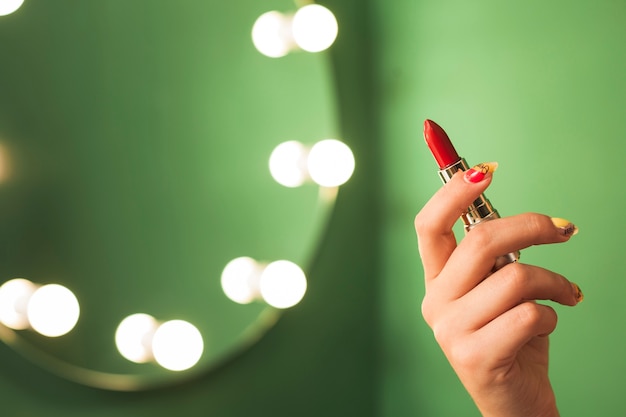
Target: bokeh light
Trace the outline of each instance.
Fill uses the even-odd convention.
[[[25,0],[0,0],[0,16],[3,16],[8,15],[14,12],[19,9],[22,5],[24,1]]]
[[[295,13],[292,23],[292,32],[295,43],[302,49],[309,52],[319,52],[324,50],[331,46],[337,37],[338,31],[338,26],[336,18],[330,10],[318,4],[311,4],[301,8]]]
[[[326,139],[315,144],[311,149],[308,156],[308,172],[313,181],[322,186],[333,187],[341,185],[348,181],[352,175],[355,167],[355,161],[353,153],[347,145],[335,139]]]
[[[292,47],[293,41],[290,29],[290,19],[281,13],[276,11],[271,11],[263,14],[255,21],[252,30],[252,40],[257,50],[264,55],[274,58],[282,57],[288,53]]]
[[[301,143],[297,141],[288,141],[280,144],[275,148],[271,154],[269,162],[270,173],[275,180],[280,184],[287,187],[297,187],[301,185],[308,179],[307,162],[308,149]]]
[[[303,297],[306,291],[307,285],[306,276],[300,267],[291,261],[284,260],[280,260],[271,263],[265,268],[260,277],[260,289],[263,299],[270,305],[277,308],[288,308],[297,304]]]
[[[116,331],[115,338],[116,345],[118,350],[123,357],[135,363],[144,363],[153,359],[152,346],[152,338],[158,326],[157,320],[151,316],[146,314],[138,313],[126,317],[119,325]]]
[[[177,371],[182,371],[191,368],[198,362],[202,355],[204,347],[203,339],[198,329],[188,322],[181,320],[171,320],[160,325],[153,336],[152,346],[154,357],[157,363],[168,370]]]
[[[22,330],[31,327],[27,316],[27,306],[31,296],[38,287],[27,279],[17,278],[6,282],[0,288],[0,322],[6,326],[16,330]]]
[[[45,336],[54,337],[64,335],[73,329],[77,322],[80,314],[79,304],[75,296],[70,290],[63,286],[56,284],[49,284],[39,287],[31,296],[27,308],[27,314],[31,327],[36,331]]]
[[[255,260],[249,257],[240,257],[232,260],[227,264],[222,273],[221,278],[221,285],[224,292],[229,299],[240,304],[245,304],[249,303],[257,298],[259,293],[258,282],[262,268]]]

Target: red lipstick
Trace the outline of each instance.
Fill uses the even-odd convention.
[[[461,159],[451,142],[445,131],[437,124],[434,121],[426,119],[424,123],[424,138],[430,150],[438,164],[440,169],[443,169],[456,163]]]
[[[469,167],[465,159],[459,156],[446,132],[437,124],[434,121],[426,119],[424,123],[424,138],[439,167],[439,175],[444,183],[448,182],[457,171],[467,171]],[[464,224],[465,231],[468,232],[482,222],[494,219],[500,218],[499,214],[484,194],[481,194],[466,211],[461,214],[461,219]],[[494,265],[494,271],[509,263],[516,262],[520,256],[519,252],[504,255],[497,258]]]

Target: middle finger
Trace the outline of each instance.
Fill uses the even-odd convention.
[[[473,331],[480,329],[495,318],[525,301],[544,300],[551,300],[564,305],[574,306],[583,299],[579,287],[571,282],[561,275],[540,267],[518,263],[513,263],[506,266],[491,275],[458,301],[458,307],[466,311],[475,311],[474,316],[466,316],[466,322],[464,327]],[[478,304],[481,308],[475,309]]]
[[[439,276],[437,284],[448,299],[456,299],[466,294],[490,274],[498,257],[533,245],[566,242],[578,230],[571,223],[565,227],[557,226],[554,220],[547,216],[534,213],[527,213],[520,215],[488,221],[478,226],[468,233],[455,250]]]

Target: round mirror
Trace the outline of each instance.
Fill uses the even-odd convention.
[[[257,53],[250,38],[254,19],[269,9],[294,7],[291,2],[213,2],[199,1],[155,3],[151,0],[82,2],[27,0],[17,12],[0,18],[0,231],[0,283],[22,278],[40,288],[53,284],[71,290],[79,306],[79,318],[66,334],[45,336],[30,329],[15,330],[0,325],[0,337],[21,353],[65,377],[97,387],[120,390],[145,389],[205,372],[256,341],[277,319],[281,310],[257,299],[240,304],[226,296],[221,282],[222,271],[231,260],[247,256],[260,262],[287,261],[306,269],[323,231],[333,202],[334,190],[309,184],[294,188],[282,186],[271,177],[268,165],[271,152],[282,142],[293,140],[308,144],[336,135],[332,86],[325,56],[299,52],[276,60]],[[139,346],[162,339],[172,342],[192,358],[183,364],[157,360],[173,348],[163,345],[142,358],[116,344],[116,336],[134,336]],[[65,301],[46,311],[58,312],[73,303]]]

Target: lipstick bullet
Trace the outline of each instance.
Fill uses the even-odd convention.
[[[457,171],[466,171],[470,168],[465,159],[459,156],[446,132],[435,122],[427,119],[424,123],[424,138],[439,167],[439,175],[443,182],[447,183]],[[466,233],[485,221],[501,218],[498,212],[484,194],[481,194],[466,211],[462,213],[460,218],[463,222]],[[498,257],[494,266],[494,271],[510,263],[515,262],[519,259],[520,253],[518,251]]]

